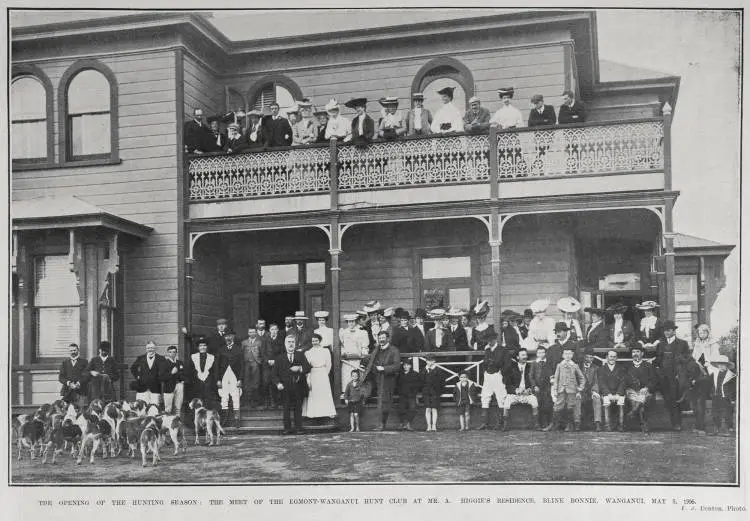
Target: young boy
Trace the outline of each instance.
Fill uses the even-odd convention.
[[[454,397],[458,410],[460,425],[460,431],[467,431],[470,429],[471,407],[476,401],[476,385],[468,379],[468,373],[465,371],[459,375],[459,380],[454,390]]]
[[[440,396],[444,381],[443,377],[436,365],[435,359],[433,355],[426,355],[426,368],[423,377],[423,383],[422,392],[425,408],[425,415],[427,427],[425,431],[437,431],[436,427],[438,418],[438,410],[440,403]]]
[[[553,415],[553,420],[543,431],[549,431],[559,425],[561,415],[566,408],[569,414],[573,414],[576,431],[580,430],[581,410],[580,404],[585,384],[585,378],[581,370],[576,363],[572,361],[574,351],[572,345],[566,345],[563,350],[563,360],[558,365],[555,372],[552,394],[554,400]],[[572,428],[569,418],[566,424],[565,432],[570,432]]]
[[[734,412],[734,407],[736,400],[736,384],[735,375],[731,369],[734,369],[734,365],[726,355],[718,355],[715,359],[710,361],[712,367],[709,370],[709,374],[711,389],[710,395],[712,400],[712,417],[714,426],[710,433],[713,435],[730,436],[730,429],[733,424]]]
[[[359,422],[359,418],[362,411],[362,404],[365,398],[363,389],[360,383],[360,371],[355,369],[356,370],[351,371],[351,379],[346,388],[344,394],[344,398],[345,402],[348,406],[350,419],[350,432],[360,432]]]
[[[397,390],[399,397],[399,410],[400,418],[403,430],[414,431],[411,425],[416,414],[416,400],[417,394],[422,386],[422,382],[420,374],[412,370],[412,361],[409,357],[402,362],[403,369],[399,374],[397,381]]]

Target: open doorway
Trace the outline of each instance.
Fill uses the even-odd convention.
[[[265,319],[267,324],[276,323],[283,332],[284,318],[295,313],[299,308],[299,304],[300,294],[299,290],[276,290],[274,291],[264,291],[259,293],[259,318]]]

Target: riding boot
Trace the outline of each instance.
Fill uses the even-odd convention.
[[[611,432],[611,428],[610,413],[609,407],[605,407],[604,410],[604,415],[605,429],[607,432]]]
[[[481,415],[482,421],[481,425],[476,429],[478,430],[483,430],[488,429],[489,413],[489,409],[484,407],[481,411]]]
[[[553,411],[551,420],[549,424],[543,428],[542,429],[543,432],[548,432],[554,430],[552,429],[556,430],[559,424],[559,413],[555,411]]]
[[[619,411],[619,424],[618,428],[619,432],[624,432],[624,406],[622,405],[618,407]]]
[[[509,423],[510,409],[503,409],[503,412],[501,418],[501,422],[499,426],[499,430],[506,431],[509,429]]]

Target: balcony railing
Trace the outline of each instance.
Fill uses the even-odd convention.
[[[664,119],[654,118],[645,120],[527,128],[509,131],[492,131],[484,134],[455,134],[372,142],[365,146],[340,143],[263,150],[256,152],[228,155],[201,155],[188,157],[189,197],[193,202],[326,193],[331,191],[331,178],[339,191],[377,190],[382,188],[487,183],[494,178],[501,182],[531,178],[551,178],[575,175],[594,176],[615,173],[656,172],[664,169]]]

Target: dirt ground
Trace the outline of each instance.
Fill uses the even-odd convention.
[[[730,483],[735,481],[735,438],[697,436],[691,432],[617,433],[545,433],[533,431],[474,431],[463,433],[454,430],[436,432],[326,433],[291,436],[267,435],[228,435],[218,447],[193,446],[191,436],[187,453],[174,456],[169,446],[162,450],[162,464],[141,468],[140,455],[133,461],[126,456],[77,465],[70,456],[59,457],[54,465],[28,460],[28,453],[18,463],[16,450],[11,451],[12,483],[181,483],[326,482],[375,481],[396,482],[533,481],[658,482],[701,482]]]

